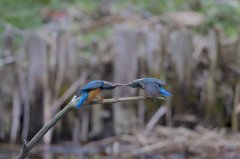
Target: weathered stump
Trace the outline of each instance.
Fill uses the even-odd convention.
[[[238,74],[237,77],[238,75],[237,80],[237,82],[235,88],[234,101],[233,105],[232,120],[232,129],[234,132],[238,132],[239,130],[240,123],[239,122],[239,113],[236,112],[235,109],[240,102],[240,78]],[[240,33],[238,36],[238,39],[235,44],[233,52],[234,54],[234,62],[236,66],[240,67]]]
[[[138,33],[136,31],[130,30],[123,30],[119,32],[118,32],[116,36],[116,38],[114,50],[113,70],[114,82],[124,82],[135,79],[137,76],[138,65],[137,46]],[[115,133],[119,134],[120,133],[126,132],[123,127],[127,127],[131,125],[131,120],[135,115],[136,117],[136,113],[133,107],[132,102],[125,102],[123,103],[118,103],[114,104],[114,123]],[[119,87],[121,88],[114,89],[114,97],[121,97],[132,96],[136,94],[136,90],[124,87]]]
[[[43,117],[47,114],[43,115],[43,112],[50,112],[50,116],[51,114],[51,109],[49,109],[49,102],[46,102],[49,97],[46,95],[44,100],[46,101],[42,103],[43,95],[42,91],[43,93],[44,88],[47,88],[47,68],[46,64],[47,58],[47,47],[46,43],[37,36],[35,35],[30,35],[26,41],[25,46],[25,51],[28,57],[28,89],[30,104],[30,117],[29,130],[29,134],[28,138],[32,138],[41,128],[43,125]],[[43,103],[48,105],[44,105],[45,108],[43,108]],[[47,118],[50,120],[51,116]]]
[[[0,134],[2,134],[0,138],[4,139],[9,139],[10,135],[11,127],[12,114],[13,106],[12,108],[13,100],[13,96],[15,89],[17,81],[15,68],[15,64],[8,64],[3,67],[1,72],[0,83],[0,92],[2,96],[2,102],[1,100],[2,106],[1,110],[2,109],[4,116],[4,118],[0,118],[3,120],[0,123],[2,123],[2,130],[0,130]],[[14,56],[14,46],[13,39],[14,37],[12,32],[11,31],[7,31],[2,34],[2,47],[1,51],[2,55],[1,55],[3,59],[12,56]]]
[[[217,89],[216,78],[216,74],[218,66],[218,58],[219,54],[218,47],[218,38],[217,34],[214,30],[210,30],[208,34],[208,56],[210,61],[208,79],[207,77],[206,86],[206,95],[205,114],[205,123],[209,125],[216,125],[217,121],[216,122],[217,112],[217,102],[216,95]]]
[[[190,68],[191,64],[191,57],[190,59],[193,50],[192,41],[192,37],[190,33],[189,32],[181,31],[175,31],[170,34],[170,41],[172,64],[174,66],[175,74],[175,80],[173,80],[175,86],[174,88],[175,92],[173,92],[174,96],[173,103],[175,106],[174,110],[176,114],[181,113],[187,108],[188,103],[186,99],[188,99],[188,94],[190,86],[191,72]]]

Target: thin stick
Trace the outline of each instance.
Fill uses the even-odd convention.
[[[36,144],[48,131],[51,128],[66,114],[71,110],[75,108],[80,97],[75,100],[73,100],[57,114],[36,134],[29,143],[26,144],[26,141],[25,144],[23,146],[21,151],[17,157],[17,159],[23,159],[27,156],[29,152]],[[132,97],[118,98],[106,99],[101,102],[100,100],[94,100],[90,102],[86,103],[83,104],[82,107],[89,105],[99,104],[110,103],[114,103],[128,101],[148,100],[152,100],[152,98],[151,97],[139,96],[137,97]],[[164,98],[160,97],[156,98],[164,100]],[[77,97],[75,96],[74,96],[73,99]]]

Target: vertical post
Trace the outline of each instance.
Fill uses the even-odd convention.
[[[190,77],[191,71],[190,73],[191,60],[192,46],[192,37],[190,33],[185,31],[175,31],[170,34],[171,58],[172,58],[172,65],[174,66],[176,79],[177,80],[173,81],[175,86],[175,92],[173,92],[174,96],[173,102],[174,102],[176,113],[180,113],[184,110],[186,109],[187,103],[187,96],[190,85],[190,81],[191,75]]]
[[[79,71],[78,73],[79,67],[79,65],[77,59],[78,59],[77,56],[76,46],[75,37],[69,33],[67,34],[68,42],[68,46],[66,61],[66,70],[72,70],[70,71],[65,71],[64,75],[64,79],[68,80],[67,81],[67,82],[71,82],[71,83],[75,81],[78,77]]]
[[[3,110],[3,108],[2,95],[0,90],[0,138],[1,140],[5,138],[4,125]]]
[[[56,52],[52,52],[52,56],[51,59],[56,65],[50,65],[50,70],[52,70],[51,74],[49,74],[49,77],[56,77],[51,80],[51,78],[48,79],[48,82],[51,83],[50,81],[54,82],[52,86],[53,88],[51,92],[53,94],[51,105],[52,103],[52,102],[57,100],[59,95],[61,91],[61,87],[63,83],[65,75],[66,72],[70,72],[73,73],[70,71],[64,71],[66,70],[67,56],[67,39],[68,41],[67,33],[63,32],[59,32],[55,39],[52,39],[52,43],[51,48]],[[62,121],[57,123],[54,128],[55,137],[58,139],[61,138],[61,134],[62,134],[64,130],[64,134],[65,133],[69,130],[68,127],[69,126],[73,124],[74,123],[69,123],[67,127],[66,125],[64,129],[63,127],[65,126],[63,125],[65,120],[71,114],[67,114],[63,119]],[[52,114],[52,118],[54,115],[56,114]],[[48,135],[52,136],[51,134]]]
[[[113,66],[114,68],[113,70],[114,82],[123,82],[135,79],[137,76],[138,63],[137,52],[137,42],[138,34],[136,31],[130,30],[122,30],[117,33],[115,41],[114,54]],[[132,102],[125,102],[123,103],[118,103],[114,104],[113,110],[114,112],[114,125],[115,133],[119,134],[124,132],[126,131],[122,128],[130,126],[130,122],[132,118],[136,115],[136,113],[133,107]],[[114,96],[117,97],[132,96],[136,94],[136,90],[127,88],[121,87],[122,88],[114,89]]]
[[[160,76],[161,68],[162,70],[163,53],[162,49],[163,49],[162,39],[159,32],[157,31],[151,31],[146,33],[146,60],[147,64],[148,76],[156,78],[159,78]]]
[[[91,123],[92,127],[93,137],[98,137],[102,134],[103,130],[103,121],[101,113],[103,108],[102,104],[97,104],[96,106],[92,107],[91,108]],[[102,76],[101,69],[98,69],[102,67],[100,63],[99,66],[95,69],[93,74],[91,76],[92,79],[96,80],[100,79],[107,80]],[[94,55],[95,53],[100,60],[101,55],[99,47],[99,44],[97,42],[93,42],[92,45],[94,53]],[[100,96],[102,97],[100,98],[104,98],[101,96],[103,95],[105,91],[102,91],[102,92]]]
[[[16,78],[15,64],[10,64],[5,66],[4,66],[1,71],[0,86],[0,92],[2,96],[1,105],[2,103],[2,108],[0,108],[1,109],[3,110],[4,118],[2,118],[2,123],[3,129],[1,130],[0,131],[2,135],[5,139],[9,139],[11,130],[12,111],[13,109],[12,105],[13,99],[14,89],[15,91],[17,81]],[[14,56],[14,51],[13,53],[14,47],[14,41],[13,43],[14,36],[11,30],[6,30],[2,35],[1,41],[2,43],[1,51],[0,53],[2,58],[6,58],[12,56]]]
[[[20,61],[17,65],[18,68],[17,69],[18,74],[19,82],[20,93],[23,105],[23,123],[21,135],[21,139],[23,140],[28,138],[29,126],[30,112],[29,114],[30,109],[29,100],[29,96],[27,88],[26,73],[22,65],[22,61]]]
[[[47,79],[48,79],[47,74],[47,64],[46,66],[47,60],[47,44],[36,35],[30,35],[26,41],[25,46],[25,51],[28,57],[28,68],[27,72],[28,76],[27,82],[28,80],[28,89],[30,104],[30,113],[29,134],[28,138],[32,138],[38,131],[43,126],[43,122],[45,119],[45,123],[49,118],[50,120],[51,116],[46,119],[46,114],[50,112],[51,114],[51,108],[49,111],[49,103],[50,103],[48,99],[51,97],[47,96],[52,94],[48,93],[45,92],[49,92]],[[44,91],[44,100],[42,103],[42,98],[43,92]],[[45,111],[45,118],[43,118],[42,113],[43,115]],[[43,104],[44,106],[46,108],[43,108]]]
[[[139,36],[138,48],[139,58],[139,78],[147,77],[146,76],[146,69],[147,71],[146,62],[146,45],[145,34],[143,33],[142,32]],[[138,122],[139,128],[143,127],[145,122],[145,101],[141,100],[143,101],[138,101]],[[142,96],[146,93],[143,91],[139,91],[139,95]]]
[[[47,46],[45,42],[43,40],[39,39],[39,45],[40,49],[39,54],[42,54],[39,56],[41,56],[39,60],[40,60],[42,67],[42,78],[43,94],[43,111],[44,125],[48,123],[51,119],[51,112],[52,98],[52,94],[50,88],[49,81],[47,56]],[[44,144],[50,145],[51,141],[52,129],[51,130],[47,132],[43,138]]]
[[[147,68],[147,77],[151,77],[163,80],[165,80],[165,73],[163,67],[163,41],[161,35],[159,31],[151,30],[153,31],[146,32],[145,36],[146,42],[146,55],[145,53]],[[154,109],[151,109],[152,111],[148,113],[153,113],[153,112],[158,110]],[[141,92],[145,93],[142,91],[141,91]],[[146,101],[141,101],[144,102]]]
[[[61,88],[64,79],[64,75],[66,66],[67,50],[67,40],[66,33],[62,33],[56,38],[58,38],[57,43],[57,49],[56,47],[57,53],[57,63],[56,76],[54,84],[53,101],[54,101],[58,98],[59,92]]]
[[[217,122],[213,119],[216,119],[217,111],[216,91],[216,84],[215,77],[217,69],[218,63],[218,40],[217,33],[213,30],[209,30],[208,37],[208,54],[210,62],[209,70],[209,74],[206,83],[206,95],[205,114],[205,123],[212,124],[210,125],[214,124],[214,121]]]
[[[81,137],[80,135],[81,139],[81,143],[84,144],[88,141],[88,130],[89,124],[90,112],[90,108],[88,107],[84,107],[86,108],[82,108],[82,110],[79,110],[83,112],[82,115],[82,120],[81,125],[82,123],[81,128]]]
[[[235,89],[233,108],[232,119],[232,131],[235,132],[239,131],[239,125],[240,127],[239,119],[239,115],[238,113],[234,111],[236,107],[240,102],[240,81],[239,74],[237,78],[237,83]],[[237,66],[240,67],[240,34],[239,32],[238,39],[235,44],[234,51],[233,49],[234,56],[235,61],[234,59],[234,61]]]
[[[14,92],[13,99],[13,114],[12,112],[13,116],[11,126],[10,142],[12,143],[16,143],[17,139],[20,135],[19,136],[20,122],[20,117],[21,109],[20,102],[21,104],[20,99],[19,88],[17,87]]]

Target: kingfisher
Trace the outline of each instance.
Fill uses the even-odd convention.
[[[146,91],[147,93],[147,94],[151,95],[153,99],[156,99],[159,94],[159,93],[166,97],[172,96],[170,95],[172,94],[168,92],[161,86],[165,85],[165,82],[155,78],[143,78],[141,79],[136,79],[132,81],[128,82],[128,86],[132,87],[133,88],[140,88]]]
[[[104,89],[108,89],[108,90],[116,88],[118,86],[125,86],[128,84],[114,83],[113,83],[109,81],[97,80],[95,80],[90,82],[82,88],[80,89],[78,95],[82,95],[81,96],[76,107],[76,109],[80,108],[84,102],[90,102],[92,99],[97,98],[101,100],[101,103],[104,99],[105,98],[100,98],[98,94]]]

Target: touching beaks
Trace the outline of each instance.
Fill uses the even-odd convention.
[[[128,86],[130,84],[128,83],[113,83],[113,85],[118,86]]]

